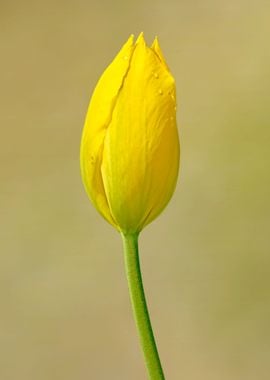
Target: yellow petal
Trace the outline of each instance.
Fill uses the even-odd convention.
[[[179,143],[176,122],[175,86],[174,80],[167,67],[156,42],[152,48],[147,48],[142,33],[136,43],[122,87],[118,93],[110,123],[105,136],[102,165],[102,177],[106,195],[112,217],[123,232],[138,232],[162,211],[171,197],[174,190],[177,178],[179,161]]]
[[[169,71],[169,70],[168,66],[166,62],[163,54],[159,44],[158,39],[156,36],[151,47],[152,49],[156,54],[160,60],[160,61],[165,67],[168,71]]]
[[[87,192],[96,207],[105,218],[112,224],[117,227],[109,208],[104,189],[103,182],[101,175],[101,165],[103,150],[103,145],[105,134],[111,119],[113,110],[120,90],[129,67],[134,48],[133,41],[133,36],[131,36],[122,48],[114,60],[105,71],[97,84],[92,97],[87,114],[81,144],[81,152],[80,157],[82,178]]]

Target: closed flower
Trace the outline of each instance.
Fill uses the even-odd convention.
[[[132,35],[98,81],[91,100],[86,118],[81,144],[81,169],[83,181],[87,192],[95,206],[105,219],[123,233],[139,233],[143,228],[160,214],[172,196],[177,181],[179,162],[179,142],[176,121],[176,105],[175,82],[165,62],[157,40],[149,48],[145,42],[142,33],[134,45]]]

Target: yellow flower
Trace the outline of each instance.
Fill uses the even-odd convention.
[[[115,58],[102,75],[94,91],[87,114],[81,144],[81,171],[84,184],[88,194],[95,206],[105,219],[123,233],[137,233],[160,214],[172,196],[177,180],[179,164],[179,142],[176,121],[176,105],[175,82],[166,64],[156,37],[151,47],[147,47],[142,32],[134,45],[132,35],[127,41]]]

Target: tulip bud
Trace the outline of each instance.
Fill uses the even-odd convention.
[[[98,81],[91,100],[86,118],[81,144],[81,171],[83,180],[87,193],[97,209],[107,221],[123,233],[139,233],[144,227],[158,216],[168,203],[174,191],[178,175],[179,161],[179,142],[176,121],[176,105],[175,82],[166,64],[156,38],[150,48],[146,44],[142,33],[134,45],[132,35]]]

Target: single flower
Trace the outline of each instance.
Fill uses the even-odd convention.
[[[174,80],[165,61],[156,38],[151,47],[147,47],[142,33],[134,45],[133,36],[131,36],[101,77],[95,89],[89,106],[81,143],[81,169],[83,181],[88,195],[102,216],[120,231],[123,240],[126,271],[132,307],[150,380],[165,380],[152,328],[144,292],[139,260],[138,237],[141,230],[160,214],[172,196],[177,180],[179,164],[179,142],[176,121],[176,100]]]
[[[168,203],[174,191],[178,175],[179,161],[179,143],[176,119],[176,105],[175,82],[173,77],[168,68],[156,38],[151,47],[147,47],[142,32],[137,40],[133,43],[133,35],[129,38],[115,58],[102,75],[97,84],[90,103],[85,123],[81,144],[81,171],[84,184],[87,192],[94,205],[107,221],[124,234],[139,233],[144,227],[158,216]]]

